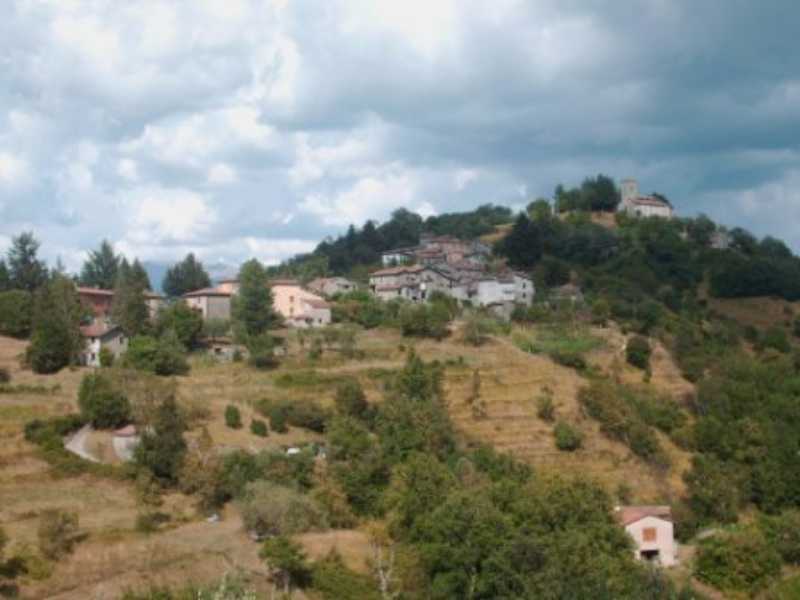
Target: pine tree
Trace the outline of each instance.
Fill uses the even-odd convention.
[[[145,430],[135,452],[135,459],[141,465],[149,469],[155,477],[168,483],[175,483],[181,469],[187,446],[183,435],[186,429],[186,425],[174,398],[170,396],[165,399],[157,409],[151,429]]]
[[[38,373],[53,373],[68,365],[77,363],[83,343],[79,328],[80,320],[83,310],[72,281],[62,276],[56,276],[52,281],[37,292],[35,301],[33,329],[30,345],[27,352],[27,359],[34,371]]]
[[[4,260],[0,259],[0,292],[10,290],[10,278],[8,269]]]
[[[133,280],[140,285],[144,290],[151,291],[152,289],[151,283],[147,272],[141,263],[138,258],[136,258],[130,268],[130,275]]]
[[[107,290],[113,289],[116,283],[121,259],[119,255],[115,254],[113,247],[107,240],[103,240],[98,250],[89,251],[88,259],[84,263],[81,271],[80,280],[81,284],[88,287],[95,287]]]
[[[10,282],[12,288],[34,292],[47,282],[48,272],[45,263],[38,259],[37,255],[40,244],[34,237],[32,232],[25,232],[16,237],[12,238],[12,244],[7,255],[7,264]]]
[[[179,297],[191,291],[211,286],[210,277],[204,268],[201,262],[197,261],[192,253],[189,253],[184,260],[174,265],[168,269],[163,281],[162,286],[164,293],[171,297]]]
[[[273,300],[271,291],[268,285],[267,272],[257,259],[252,259],[242,265],[239,275],[240,291],[233,304],[233,318],[245,336],[259,336],[277,324],[277,317],[273,309]]]

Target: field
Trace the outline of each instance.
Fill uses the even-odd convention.
[[[77,512],[87,536],[72,555],[52,567],[52,572],[30,573],[20,580],[22,598],[112,598],[125,589],[153,582],[200,581],[217,578],[234,567],[251,572],[254,584],[265,589],[264,569],[257,556],[258,547],[245,535],[234,507],[228,506],[219,523],[209,523],[195,512],[191,499],[173,493],[161,509],[172,517],[166,530],[147,535],[135,530],[138,508],[133,484],[86,475],[76,478],[53,478],[48,465],[37,457],[36,448],[23,440],[21,427],[30,419],[73,411],[83,369],[65,370],[54,376],[39,376],[19,369],[17,357],[24,351],[24,343],[0,337],[0,365],[10,368],[14,384],[47,386],[47,393],[0,394],[0,522],[12,540],[11,551],[35,548],[38,516],[44,508],[61,508]],[[669,502],[684,490],[681,475],[688,457],[663,438],[674,467],[662,473],[636,459],[626,447],[601,435],[597,424],[582,413],[575,396],[585,381],[576,371],[556,365],[547,356],[521,351],[508,337],[497,337],[478,349],[462,343],[458,333],[443,341],[417,341],[413,346],[424,359],[446,363],[445,391],[448,408],[465,445],[483,441],[530,463],[539,471],[585,474],[602,482],[612,494],[622,482],[631,488],[635,503]],[[311,399],[330,406],[336,384],[342,377],[358,377],[371,402],[380,402],[386,374],[402,366],[410,342],[391,330],[360,332],[358,344],[366,359],[346,360],[329,351],[312,364],[293,340],[287,357],[275,372],[258,372],[242,364],[218,364],[195,356],[191,375],[177,379],[178,401],[201,419],[189,435],[198,435],[200,423],[207,427],[217,447],[250,449],[281,448],[321,438],[318,434],[296,429],[262,438],[249,433],[250,418],[257,416],[255,405],[260,399]],[[355,530],[302,535],[300,539],[311,556],[322,556],[335,546],[352,569],[365,572],[368,547],[365,535]],[[625,337],[614,328],[593,329],[590,334],[599,341],[587,355],[591,365],[626,382],[641,382],[642,373],[626,365],[621,356]],[[574,424],[585,434],[583,449],[573,453],[560,452],[554,447],[552,425],[536,417],[536,398],[547,390],[552,393],[558,416]],[[670,394],[678,402],[692,387],[679,374],[664,348],[655,348],[652,383]],[[236,404],[242,412],[244,427],[237,431],[224,426],[223,412],[228,404]],[[479,395],[484,414],[476,416],[467,399],[474,391],[475,372],[480,378]],[[103,438],[88,445],[99,449]]]

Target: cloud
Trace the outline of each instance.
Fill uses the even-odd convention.
[[[643,2],[637,9],[593,2],[438,0],[383,3],[366,0],[225,0],[42,2],[7,0],[0,23],[0,52],[3,77],[0,99],[0,235],[9,237],[31,227],[42,239],[45,256],[74,259],[105,236],[125,245],[126,251],[165,262],[180,258],[188,247],[212,261],[241,261],[256,251],[271,259],[369,218],[383,219],[400,206],[427,213],[469,209],[487,202],[520,205],[537,196],[550,196],[556,183],[575,184],[588,175],[636,176],[644,190],[665,192],[683,215],[703,211],[729,222],[793,236],[788,227],[795,213],[800,115],[800,56],[796,51],[795,4],[787,0],[756,7],[745,3]]]

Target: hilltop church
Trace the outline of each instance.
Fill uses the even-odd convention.
[[[673,217],[674,211],[668,200],[660,196],[654,195],[644,196],[640,195],[638,183],[635,179],[626,179],[621,182],[621,201],[617,211],[624,212],[632,216],[641,217],[659,217],[669,219]]]

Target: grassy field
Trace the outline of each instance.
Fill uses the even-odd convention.
[[[259,416],[255,408],[260,399],[309,399],[330,406],[337,382],[346,376],[359,378],[370,402],[380,402],[385,377],[402,366],[411,343],[422,358],[447,363],[445,386],[448,409],[465,443],[486,442],[532,464],[537,470],[584,474],[602,481],[612,493],[623,482],[630,486],[635,502],[669,502],[684,490],[680,475],[689,459],[666,439],[661,440],[674,462],[671,470],[662,473],[642,463],[623,445],[605,438],[594,421],[583,415],[575,396],[585,381],[576,371],[556,365],[546,355],[523,352],[507,337],[494,338],[480,348],[463,345],[456,334],[441,342],[404,340],[396,331],[376,330],[359,333],[358,344],[365,358],[346,360],[334,352],[326,352],[319,361],[309,361],[290,333],[289,355],[275,372],[258,372],[242,364],[219,364],[194,356],[190,376],[177,378],[178,400],[200,418],[189,436],[196,436],[204,424],[219,447],[253,450],[278,448],[321,439],[317,433],[292,428],[288,433],[259,438],[249,432],[250,419]],[[138,508],[132,484],[85,475],[77,478],[54,478],[48,465],[37,457],[36,448],[23,440],[22,427],[29,419],[76,411],[75,400],[83,369],[65,370],[55,376],[40,376],[19,369],[18,358],[26,344],[0,337],[0,365],[10,368],[14,384],[46,386],[46,393],[0,394],[0,522],[11,538],[11,550],[35,547],[38,516],[46,508],[61,508],[77,512],[87,536],[72,555],[52,567],[51,575],[30,574],[22,579],[22,598],[113,598],[121,590],[150,582],[203,581],[217,578],[235,566],[254,573],[254,584],[266,587],[256,545],[245,535],[235,509],[228,506],[220,523],[208,523],[194,511],[192,500],[176,494],[167,497],[162,510],[172,516],[168,529],[148,535],[135,531]],[[591,330],[587,358],[592,366],[626,381],[641,382],[642,374],[620,360],[625,337],[613,328]],[[351,568],[365,572],[369,551],[365,535],[354,530],[302,535],[300,540],[313,557],[337,548]],[[536,398],[547,390],[552,393],[558,416],[577,426],[585,435],[583,449],[573,453],[559,452],[554,446],[552,425],[536,417]],[[653,361],[653,384],[678,399],[692,386],[681,379],[667,352],[657,346]],[[229,403],[240,407],[245,427],[235,431],[224,426],[223,412]],[[480,398],[486,414],[476,418],[468,402],[476,370],[480,377]],[[89,442],[101,449],[109,440],[101,434]],[[548,344],[560,343],[542,333]]]

